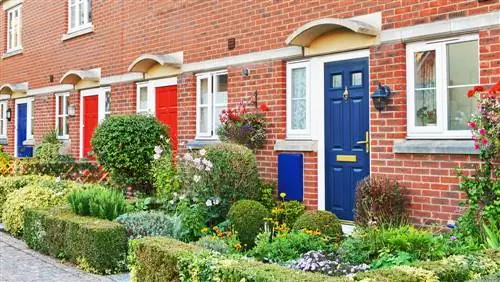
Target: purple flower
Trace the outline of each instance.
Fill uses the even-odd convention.
[[[453,241],[457,240],[457,237],[456,236],[452,236],[451,235],[450,240]]]

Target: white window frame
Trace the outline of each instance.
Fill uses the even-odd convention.
[[[471,41],[477,41],[479,53],[479,38],[477,34],[472,35],[467,35],[438,40],[412,43],[406,45],[407,86],[407,139],[467,139],[471,138],[472,134],[470,130],[448,130],[448,84],[447,79],[448,75],[447,58],[447,43],[457,43]],[[436,54],[436,126],[415,126],[415,84],[414,52],[430,51],[428,50],[435,50]],[[461,87],[468,86],[473,87],[479,83],[480,70],[478,70],[478,83],[469,85],[461,85]]]
[[[7,115],[8,101],[0,101],[0,122],[3,126],[3,130],[1,131],[0,132],[0,138],[6,139],[7,137],[7,125],[8,127]],[[2,109],[3,106],[3,111]]]
[[[68,34],[76,32],[87,28],[91,28],[92,26],[92,21],[89,20],[89,12],[92,13],[91,0],[74,0],[74,4],[72,6],[72,0],[67,0],[68,6]],[[79,24],[78,20],[80,12],[79,5],[79,3],[83,3],[84,17],[84,22],[83,24]],[[72,7],[75,6],[75,27],[71,27],[72,16],[71,11],[71,7]]]
[[[55,94],[56,101],[55,108],[55,116],[56,120],[55,124],[57,140],[58,139],[64,140],[69,139],[69,132],[65,132],[66,130],[66,120],[69,119],[68,106],[68,100],[70,95],[71,94],[67,92],[65,93],[59,93]],[[58,128],[59,130],[59,118],[63,118],[63,134],[59,136]],[[63,100],[63,113],[59,113],[59,103],[62,98]]]
[[[151,115],[155,113],[154,112],[155,105],[153,105],[154,96],[150,88],[151,88],[147,80],[144,82],[140,82],[136,84],[136,112],[139,114]],[[147,108],[143,109],[140,108],[140,92],[141,88],[145,88],[146,89],[147,103]]]
[[[286,120],[287,125],[286,134],[287,139],[297,139],[299,140],[304,139],[311,140],[311,105],[310,88],[311,84],[310,69],[310,61],[296,61],[294,62],[288,62],[287,65],[286,92]],[[301,68],[305,68],[306,78],[306,129],[292,129],[292,70]]]
[[[222,70],[218,71],[196,74],[196,139],[219,140],[215,127],[216,121],[219,117],[214,115],[214,111],[215,107],[225,106],[221,104],[215,104],[214,97],[214,93],[217,92],[215,88],[218,85],[215,81],[217,76],[224,75],[228,75],[227,70]],[[201,125],[200,124],[200,109],[202,106],[208,108],[208,116],[209,122],[207,132],[200,132]],[[201,83],[200,83],[202,79],[208,79],[208,103],[203,105],[200,104],[201,99],[200,98]],[[225,105],[227,109],[228,104]]]
[[[14,52],[20,50],[22,50],[22,45],[21,41],[22,37],[21,35],[22,31],[22,4],[20,4],[16,6],[11,8],[6,11],[7,15],[7,48],[6,53]],[[10,19],[16,11],[18,12],[18,16],[14,23],[17,25],[13,27],[12,28]],[[15,35],[17,38],[17,45],[12,45],[11,38],[11,33],[14,33],[15,31]]]

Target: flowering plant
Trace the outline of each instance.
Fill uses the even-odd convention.
[[[175,165],[173,161],[173,155],[170,144],[170,139],[165,137],[162,134],[160,137],[160,143],[154,147],[154,152],[152,166],[153,183],[154,185],[156,196],[161,199],[165,199],[169,198],[172,193],[180,189],[180,179]]]
[[[253,150],[262,148],[264,146],[266,139],[266,128],[264,120],[264,112],[269,111],[267,104],[260,104],[258,111],[253,112],[248,109],[245,102],[241,102],[237,108],[223,110],[219,117],[221,124],[217,130],[217,134],[222,141],[232,141],[244,145]]]

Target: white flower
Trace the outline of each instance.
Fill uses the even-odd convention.
[[[186,153],[184,156],[184,160],[186,161],[190,161],[194,159],[193,158],[191,154],[190,153]]]
[[[182,200],[186,198],[186,196],[184,194],[179,196],[179,200]]]
[[[164,136],[162,135],[159,136],[161,137],[159,138],[164,139]]]
[[[200,165],[201,163],[201,159],[200,158],[196,158],[192,161],[197,165]]]
[[[55,180],[56,184],[57,183],[61,182],[61,178],[58,176]]]
[[[205,171],[210,171],[211,169],[211,168],[207,166],[206,168],[205,166]]]
[[[174,200],[171,200],[168,202],[172,205],[175,203]]]
[[[154,154],[153,156],[154,160],[156,160],[160,159],[161,155],[157,154]]]
[[[214,198],[213,200],[213,204],[216,205],[218,205],[220,203],[220,199],[218,198]]]
[[[211,205],[212,207],[212,200],[208,199],[206,202],[206,206],[210,207]]]
[[[160,147],[162,146],[155,146],[154,150],[156,154],[160,155],[163,151],[164,150]]]
[[[206,150],[205,149],[201,149],[199,152],[200,156],[204,156],[206,154]]]
[[[193,179],[197,184],[201,179],[201,176],[197,175],[195,175],[194,174]]]

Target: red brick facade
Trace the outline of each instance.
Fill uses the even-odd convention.
[[[143,53],[164,54],[182,51],[185,64],[286,47],[285,40],[298,27],[313,20],[324,18],[346,18],[380,12],[382,30],[386,30],[491,13],[500,10],[499,1],[453,0],[340,0],[299,1],[295,0],[237,1],[232,0],[214,1],[114,1],[92,0],[92,15],[94,32],[63,41],[62,37],[67,31],[67,2],[49,3],[42,0],[24,0],[22,4],[22,54],[0,60],[0,84],[29,82],[29,89],[59,85],[59,81],[67,70],[101,68],[101,77],[125,74],[130,63]],[[371,175],[388,175],[410,190],[412,219],[417,223],[444,222],[457,216],[457,203],[463,196],[458,189],[454,167],[470,168],[478,160],[472,155],[414,154],[393,154],[394,140],[405,139],[407,134],[406,107],[406,51],[404,42],[389,42],[370,47],[370,84],[372,93],[379,81],[390,86],[395,95],[387,109],[380,113],[371,106]],[[274,149],[275,141],[286,137],[286,62],[282,60],[267,61],[227,66],[228,79],[229,107],[235,106],[243,99],[250,98],[257,89],[259,102],[267,103],[271,110],[266,115],[268,134],[265,148],[257,152],[262,178],[273,180],[277,178],[277,153]],[[179,142],[192,140],[196,133],[196,73],[185,72],[178,76],[178,130]],[[482,84],[493,84],[500,79],[500,27],[490,27],[474,32],[479,35],[480,57],[480,79]],[[35,96],[35,140],[41,140],[42,136],[55,127],[55,99],[53,94]],[[316,208],[318,203],[318,185],[318,153],[304,151],[304,201],[309,208]],[[136,109],[136,85],[134,81],[111,85],[111,114],[135,113]],[[70,102],[77,111],[70,119],[71,154],[78,157],[80,148],[80,91],[71,91]],[[0,14],[0,47],[6,51],[6,12]],[[13,153],[14,149],[14,111],[9,125],[7,151]],[[236,38],[236,48],[228,51],[227,38]],[[240,75],[243,69],[251,69],[249,77]],[[14,110],[14,101],[10,99],[8,106]]]

